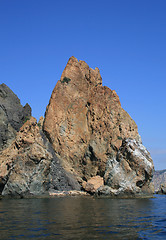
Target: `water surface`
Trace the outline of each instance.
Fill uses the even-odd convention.
[[[166,239],[166,196],[157,194],[155,199],[117,199],[101,198],[97,199],[92,197],[63,197],[48,199],[4,199],[0,201],[0,239],[8,240],[35,239],[84,239],[162,239]]]

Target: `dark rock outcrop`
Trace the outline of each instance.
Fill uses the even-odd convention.
[[[166,183],[162,184],[161,185],[161,192],[162,194],[166,194]],[[159,191],[159,193],[160,193],[160,192]]]
[[[1,150],[9,146],[10,143],[12,142],[16,135],[16,133],[27,119],[31,116],[31,109],[29,105],[27,104],[23,107],[20,103],[20,101],[16,95],[4,84],[1,84],[0,87],[0,150]]]
[[[48,194],[58,190],[62,191],[66,190],[70,190],[74,189],[79,190],[80,188],[79,184],[75,181],[73,176],[65,171],[61,166],[59,160],[56,156],[50,144],[45,136],[39,128],[35,118],[31,117],[21,128],[12,144],[6,149],[0,152],[0,190],[2,195],[19,196]]]
[[[108,87],[102,86],[102,79],[98,67],[94,70],[90,68],[84,61],[79,61],[75,58],[71,57],[68,62],[66,67],[62,74],[61,78],[58,82],[54,89],[48,106],[46,111],[44,123],[44,131],[53,146],[56,153],[61,160],[66,171],[77,176],[77,180],[81,184],[89,179],[98,175],[104,178],[104,182],[107,187],[110,194],[119,195],[123,193],[140,194],[148,194],[153,193],[153,187],[151,183],[154,168],[152,160],[149,153],[142,144],[136,124],[127,113],[122,108],[118,97],[115,91],[110,90]]]

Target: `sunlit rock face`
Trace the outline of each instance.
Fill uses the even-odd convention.
[[[80,184],[97,175],[103,177],[105,186],[101,186],[100,194],[105,193],[119,195],[125,192],[130,194],[153,193],[153,187],[151,183],[154,165],[149,153],[142,144],[136,124],[125,110],[123,110],[116,92],[102,85],[102,79],[98,68],[92,69],[83,61],[79,61],[75,58],[71,56],[62,74],[61,78],[57,83],[52,93],[50,101],[46,111],[43,129],[59,158],[61,159],[64,169],[75,176]],[[103,189],[107,186],[107,191]]]
[[[1,150],[9,146],[15,137],[17,132],[23,124],[31,115],[31,109],[29,105],[27,104],[23,107],[20,102],[20,101],[17,96],[13,93],[11,89],[4,84],[1,84],[0,87],[0,150]]]

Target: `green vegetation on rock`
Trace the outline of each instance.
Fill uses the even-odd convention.
[[[62,81],[61,79],[61,83],[68,83],[72,80],[70,78],[64,77]]]

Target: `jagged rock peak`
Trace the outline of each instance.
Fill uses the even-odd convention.
[[[45,115],[43,129],[53,146],[60,159],[62,160],[63,166],[67,171],[75,175],[80,183],[87,181],[96,176],[103,177],[105,185],[108,185],[107,192],[117,194],[125,192],[137,193],[146,192],[152,192],[153,188],[151,182],[153,171],[153,163],[150,155],[144,147],[141,142],[136,123],[131,118],[127,112],[123,110],[116,92],[102,85],[102,79],[98,69],[93,70],[83,61],[79,61],[75,58],[71,56],[62,74],[60,81],[58,81],[52,93]]]
[[[80,60],[79,62],[75,57],[72,56],[69,60],[62,74],[61,78],[61,82],[73,81],[76,83],[78,81],[86,81],[96,86],[97,85],[102,85],[102,79],[98,68],[97,67],[94,69],[90,68],[86,62]]]
[[[15,100],[15,103],[20,103],[20,101],[18,97],[16,95],[6,84],[2,83],[1,85],[0,83],[0,97],[4,99],[8,97],[12,98],[12,96]]]

